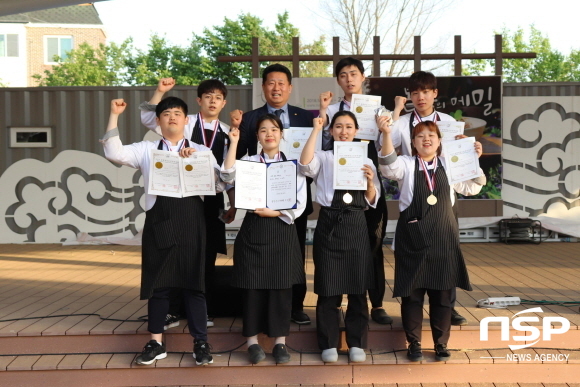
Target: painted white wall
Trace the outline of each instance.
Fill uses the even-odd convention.
[[[9,87],[27,87],[27,55],[26,44],[27,40],[25,24],[19,23],[0,23],[0,34],[18,34],[19,53],[19,57],[0,57],[0,82]]]

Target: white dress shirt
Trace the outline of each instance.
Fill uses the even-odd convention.
[[[334,151],[316,151],[312,160],[309,164],[305,165],[299,163],[300,170],[305,176],[313,178],[316,183],[316,196],[315,201],[322,206],[331,207],[334,194],[333,182],[334,174]],[[367,158],[365,163],[371,166],[374,173],[373,181],[376,195],[374,203],[370,203],[365,196],[365,200],[370,207],[376,208],[377,199],[380,193],[379,188],[380,183],[378,177],[376,169],[373,164],[371,159]]]

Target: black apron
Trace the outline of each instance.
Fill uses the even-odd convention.
[[[213,196],[204,196],[204,212],[207,231],[206,252],[208,256],[216,257],[216,253],[227,254],[226,239],[225,234],[226,224],[219,219],[220,212],[224,209],[224,194],[220,192]],[[218,132],[211,149],[214,156],[220,166],[223,162],[224,158],[224,149],[228,135],[224,133],[219,123],[217,127]],[[204,145],[200,129],[200,123],[198,119],[192,132],[191,141]],[[204,129],[206,138],[211,139],[214,132],[208,129]]]
[[[422,288],[438,290],[446,290],[458,287],[467,290],[472,290],[469,281],[468,273],[460,247],[458,227],[452,208],[449,185],[446,173],[440,161],[435,174],[435,187],[434,194],[437,198],[437,202],[434,206],[427,203],[427,197],[431,194],[424,176],[424,172],[419,170],[419,162],[415,157],[415,167],[413,199],[409,207],[400,213],[395,236],[395,282],[393,297],[403,297],[410,296],[412,290]],[[407,223],[414,218],[419,220],[413,223]]]
[[[319,216],[313,242],[313,255],[315,267],[314,292],[321,296],[330,296],[346,294],[362,294],[373,287],[374,279],[371,250],[365,217],[363,212],[367,205],[363,195],[365,191],[353,190],[347,191],[352,195],[353,199],[349,205],[342,200],[346,190],[335,190],[331,207],[322,207]]]
[[[248,289],[289,289],[295,284],[306,283],[301,250],[295,224],[288,224],[277,217],[261,217],[252,212],[248,211],[245,216],[242,224],[234,243],[234,258],[232,286]],[[286,161],[285,155],[281,153],[282,159]]]
[[[199,196],[180,198],[157,196],[154,206],[147,211],[143,230],[142,243],[142,267],[140,299],[150,299],[155,288],[172,287],[204,291],[206,286],[204,281],[206,228],[203,218],[203,202]],[[158,150],[163,150],[163,142],[160,141]],[[188,146],[187,139],[185,146]]]

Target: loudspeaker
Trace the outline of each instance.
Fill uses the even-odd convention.
[[[212,278],[208,287],[208,291],[206,295],[208,310],[208,315],[212,317],[238,317],[242,316],[242,296],[245,289],[236,288],[231,286],[233,270],[233,266],[216,266]]]

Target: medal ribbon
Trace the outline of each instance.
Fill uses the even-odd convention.
[[[266,162],[263,150],[262,150],[259,155],[260,159],[262,163],[266,163]],[[275,155],[274,161],[280,161],[282,160],[280,150],[276,156]]]
[[[343,97],[343,101],[342,101],[348,108],[350,111],[351,105],[352,104]]]
[[[423,122],[423,120],[419,115],[416,110],[415,108],[413,111],[413,115],[414,114],[416,120],[419,122]],[[432,114],[433,115],[434,115],[432,122],[436,123],[438,118],[438,114],[437,116],[435,109]]]
[[[202,116],[201,112],[199,113],[198,114],[198,120],[202,136],[203,142],[205,146],[211,149],[215,140],[218,131],[217,128],[219,124],[219,120],[217,118],[215,121],[213,133],[212,137],[209,144],[208,145],[205,133],[205,123]]]
[[[167,148],[168,151],[171,151],[171,143],[167,142],[165,138],[162,138],[163,143],[164,143]],[[178,148],[177,151],[178,152],[184,147],[185,143],[185,139],[184,139],[182,140],[181,141],[181,146],[180,144]]]
[[[423,167],[423,171],[431,194],[433,194],[435,187],[435,173],[437,169],[438,165],[438,158],[436,157],[434,158],[433,165],[433,174],[430,178],[427,168],[428,164],[420,157],[417,154],[417,157]]]

